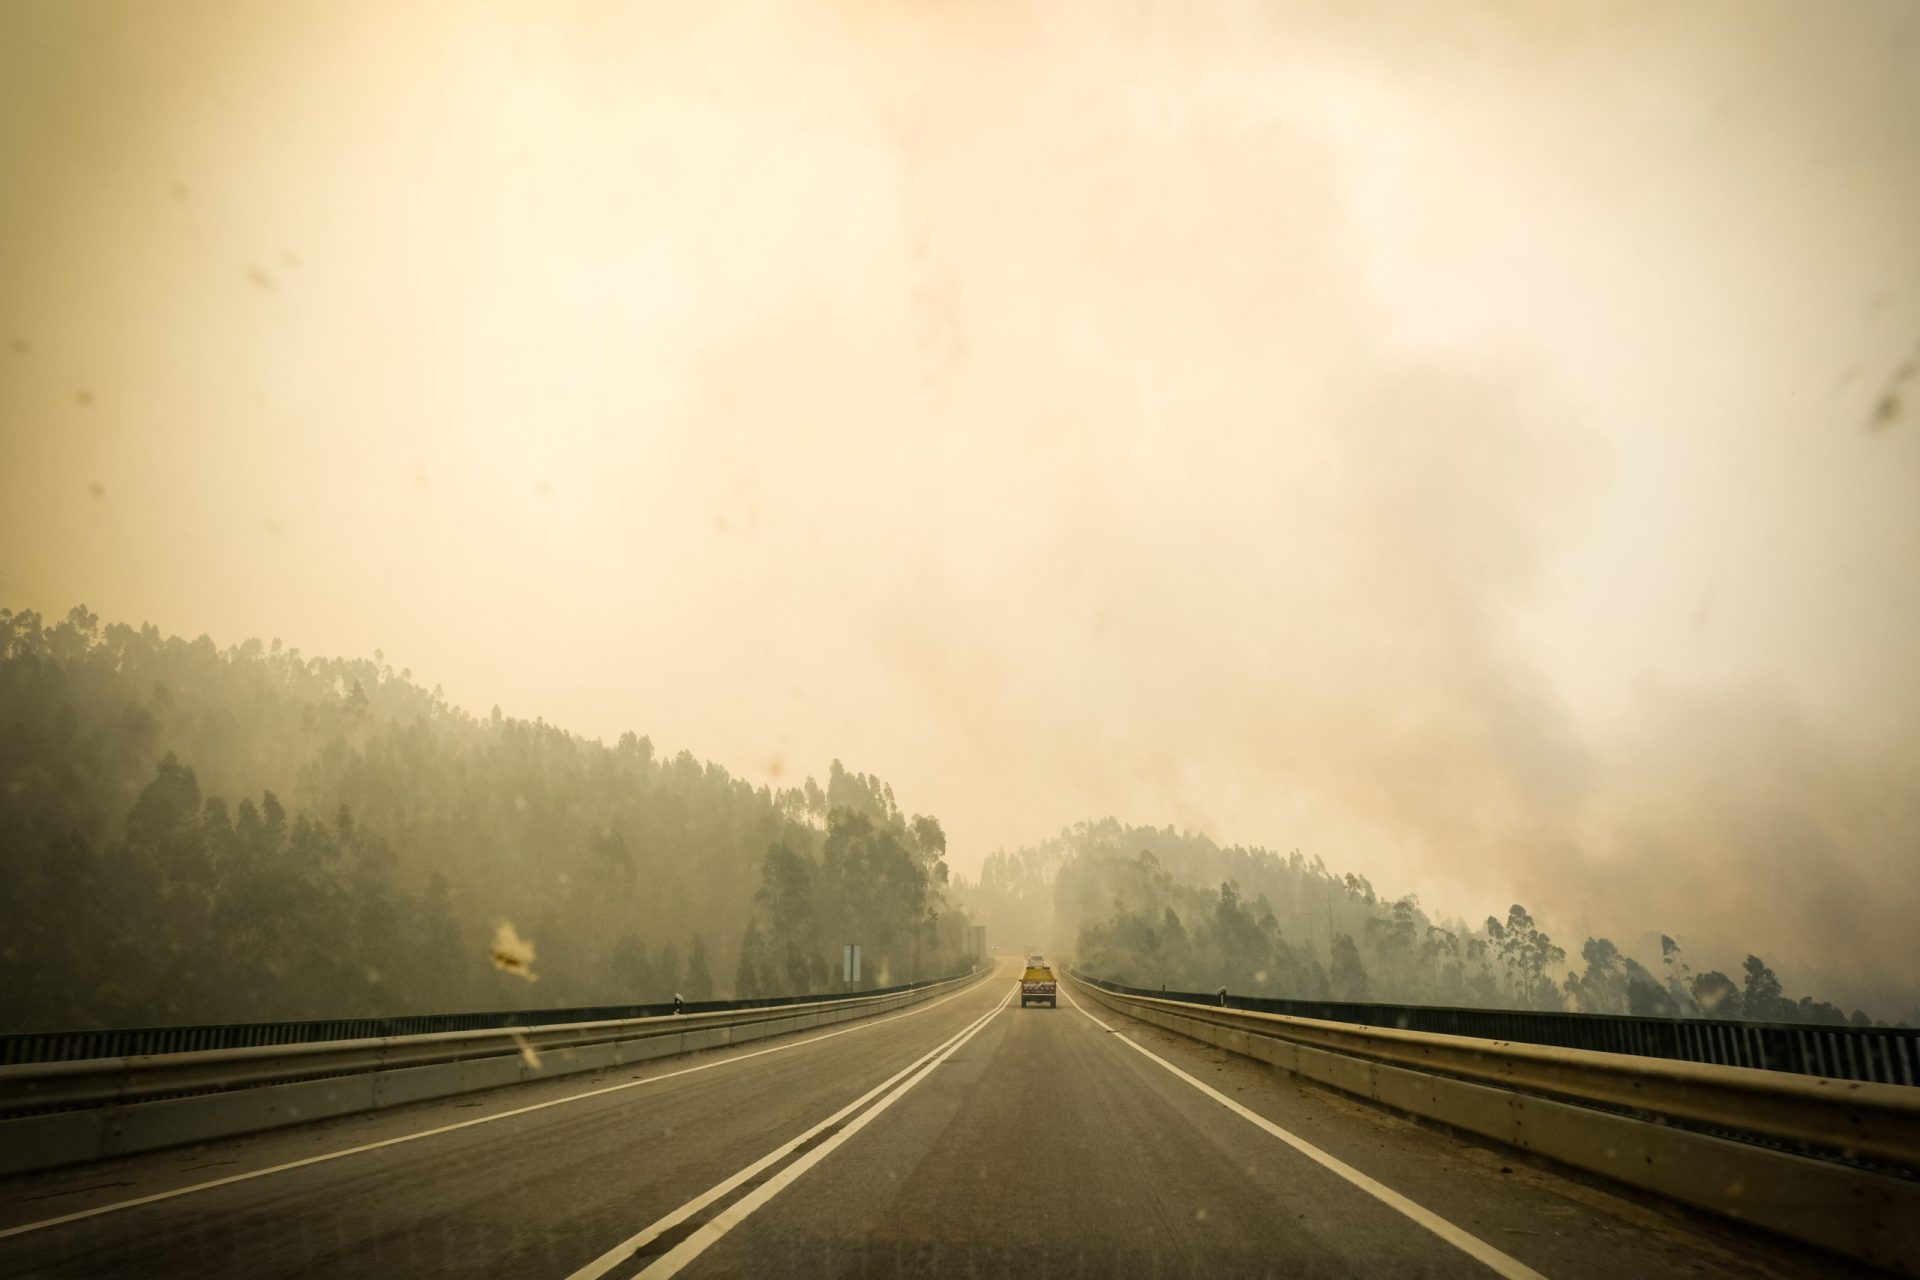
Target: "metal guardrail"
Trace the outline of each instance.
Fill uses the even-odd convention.
[[[39,1032],[0,1035],[0,1066],[343,1041],[659,1017],[677,1012],[669,1001],[659,1003],[295,1021]],[[743,1011],[903,993],[950,980],[952,976],[853,992],[744,1000],[684,1002],[680,1011],[686,1014]]]
[[[1811,1154],[1876,1164],[1910,1173],[1920,1172],[1920,1091],[1879,1083],[1831,1080],[1758,1069],[1645,1058],[1606,1052],[1350,1024],[1220,1006],[1201,997],[1185,998],[1125,992],[1076,974],[1077,979],[1143,1007],[1160,1007],[1193,1020],[1397,1066],[1568,1100],[1723,1134],[1751,1136]]]
[[[925,1001],[943,989],[980,980],[982,968],[955,977],[833,997],[763,1002],[706,1002],[726,1007],[625,1018],[546,1022],[544,1010],[495,1017],[539,1019],[539,1025],[512,1025],[411,1034],[335,1039],[0,1065],[0,1175],[53,1167],[583,1072],[623,1067],[869,1017]],[[270,1034],[283,1034],[287,1024],[270,1024]]]
[[[1076,979],[1112,992],[1355,1025],[1801,1074],[1831,1079],[1920,1086],[1920,1029],[1571,1013],[1283,999],[1229,994],[1180,992],[1131,987],[1074,972]]]
[[[796,1014],[825,1010],[852,1012],[859,1007],[971,976],[963,975],[876,991],[765,1002],[707,1002],[734,1007],[676,1012],[671,1007],[641,1017],[552,1022],[398,1035],[329,1039],[153,1054],[111,1055],[61,1061],[0,1065],[0,1117],[53,1109],[119,1105],[231,1090],[499,1056],[530,1055],[533,1060],[552,1050],[577,1051],[616,1042],[678,1036],[792,1019]]]
[[[1075,975],[1085,997],[1122,1014],[1415,1116],[1423,1117],[1903,1274],[1920,1275],[1920,1091],[1903,1085],[1822,1078],[1794,1073],[1313,1019],[1221,1006],[1218,996],[1165,997]]]

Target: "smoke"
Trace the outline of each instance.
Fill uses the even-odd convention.
[[[798,7],[679,16],[602,6],[443,15],[396,4],[349,21],[325,4],[249,13],[170,4],[165,21],[14,7],[0,17],[0,150],[24,195],[1,211],[0,543],[17,603],[152,618],[170,631],[291,635],[310,652],[396,652],[461,705],[507,709],[610,738],[631,727],[775,782],[850,760],[946,823],[957,866],[1099,813],[1313,853],[1467,918],[1522,900],[1559,939],[1667,931],[1701,969],[1762,949],[1792,986],[1851,1001],[1912,990],[1920,720],[1920,443],[1903,366],[1920,331],[1918,20],[1904,3],[1519,6],[1489,1],[1440,9],[1300,4],[1241,10]]]
[[[1792,991],[1862,1005],[1884,1017],[1907,1016],[1914,1001],[1911,885],[1920,844],[1920,794],[1911,783],[1920,745],[1914,736],[1881,739],[1815,711],[1777,686],[1695,689],[1649,684],[1637,696],[1634,716],[1602,747],[1608,770],[1584,803],[1579,861],[1570,869],[1583,897],[1569,904],[1551,862],[1520,865],[1516,877],[1524,892],[1554,903],[1567,929],[1601,933],[1614,921],[1635,921],[1643,930],[1678,921],[1694,967],[1732,968],[1748,950],[1777,959]]]

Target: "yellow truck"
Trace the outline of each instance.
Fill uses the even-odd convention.
[[[1021,980],[1020,1001],[1022,1008],[1031,1003],[1057,1007],[1057,984],[1051,968],[1046,965],[1042,956],[1033,954],[1029,959]]]

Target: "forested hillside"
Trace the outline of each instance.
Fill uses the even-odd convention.
[[[10,980],[0,988],[0,1029],[15,1030],[563,1005],[822,991],[837,982],[841,941],[864,943],[868,986],[943,973],[958,965],[957,919],[945,908],[945,839],[937,820],[902,813],[884,782],[833,765],[826,787],[758,788],[686,753],[661,759],[648,739],[629,732],[610,747],[538,721],[470,715],[382,660],[308,658],[276,641],[228,646],[111,623],[78,608],[53,626],[33,612],[0,611],[0,853],[9,891],[0,897],[0,942]]]
[[[1411,895],[1389,900],[1360,875],[1336,875],[1317,857],[1217,844],[1203,835],[1124,825],[1111,818],[1076,826],[1036,846],[989,856],[978,883],[963,886],[964,900],[1010,943],[1070,948],[1085,971],[1131,985],[1302,998],[1866,1024],[1870,1018],[1806,996],[1790,998],[1765,960],[1749,955],[1735,977],[1716,970],[1696,972],[1673,939],[1662,935],[1655,965],[1642,964],[1605,938],[1586,938],[1575,959],[1518,903],[1477,923],[1433,918]]]

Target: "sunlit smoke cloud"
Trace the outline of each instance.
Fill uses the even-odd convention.
[[[1910,979],[1920,831],[1905,779],[1920,771],[1920,447],[1912,357],[1920,330],[1920,81],[1905,3],[1330,6],[1115,10],[787,6],[750,16],[613,7],[474,11],[455,24],[428,7],[231,9],[180,0],[161,21],[19,5],[0,11],[1,152],[22,196],[1,219],[0,538],[12,605],[90,606],[193,635],[297,634],[309,652],[397,651],[457,701],[613,738],[630,727],[766,782],[793,782],[838,757],[886,776],[912,807],[941,814],[963,872],[985,853],[1102,813],[1309,852],[1471,919],[1521,898],[1562,941],[1663,929],[1722,966],[1764,949],[1798,989],[1827,972],[1856,993]]]

